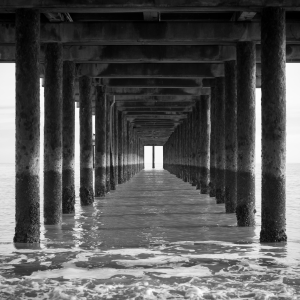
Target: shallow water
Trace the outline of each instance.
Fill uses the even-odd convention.
[[[103,199],[97,198],[92,207],[81,207],[77,198],[75,215],[64,215],[62,227],[42,226],[42,243],[38,246],[27,246],[12,243],[14,231],[14,166],[1,164],[0,171],[2,205],[0,213],[0,299],[196,299],[300,299],[300,184],[300,165],[287,165],[287,226],[288,242],[277,244],[262,244],[258,242],[260,227],[260,186],[259,167],[257,167],[257,226],[252,228],[237,228],[235,214],[224,214],[224,205],[216,205],[214,199],[201,195],[192,187],[163,170],[143,171]]]

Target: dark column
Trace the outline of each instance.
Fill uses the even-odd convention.
[[[16,158],[15,162],[16,182],[15,188],[16,210],[15,219],[16,221],[14,243],[31,243],[40,242],[40,180],[39,176],[40,170],[40,119],[39,66],[40,15],[38,10],[26,9],[17,9],[16,14],[16,116],[15,152]]]
[[[155,146],[152,146],[152,167],[154,170],[155,166]]]
[[[261,51],[262,73],[262,84],[261,88],[262,92],[262,210],[261,217],[262,221],[260,237],[260,242],[279,242],[287,240],[286,231],[286,187],[286,177],[285,173],[286,165],[286,81],[285,68],[286,58],[285,13],[284,9],[277,7],[263,8],[262,15]]]
[[[111,190],[115,190],[116,189],[115,172],[115,138],[114,134],[115,130],[115,113],[114,115],[115,104],[112,104],[110,111],[110,184]]]
[[[201,194],[209,194],[209,178],[210,156],[210,96],[201,96],[200,106],[201,104],[200,113],[200,134],[201,138],[200,147],[200,190]]]
[[[225,64],[225,150],[226,154],[225,171],[225,207],[226,213],[235,213],[236,209],[237,185],[237,130],[236,124],[237,120],[237,106],[236,65],[236,61],[226,61]]]
[[[105,88],[101,86],[97,86],[97,91],[95,105],[95,196],[99,196],[101,197],[105,196],[106,190],[106,118],[107,110],[105,98]]]
[[[131,133],[131,127],[130,122],[127,121],[127,180],[130,180],[131,176],[131,142],[132,138]]]
[[[211,87],[211,110],[210,114],[211,124],[210,148],[210,182],[209,186],[210,190],[210,197],[215,197],[215,183],[216,163],[216,144],[215,146],[216,138],[216,129],[215,108],[216,104],[215,91],[215,87]]]
[[[80,102],[80,195],[81,205],[89,205],[94,202],[93,181],[93,146],[92,115],[92,102],[90,93],[91,91],[91,81],[89,77],[85,76],[79,78]]]
[[[215,96],[215,105],[216,103],[215,110],[215,138],[216,160],[215,182],[216,186],[216,201],[219,205],[219,203],[224,203],[225,199],[225,98],[225,83],[223,77],[216,77]]]
[[[63,65],[62,56],[62,45],[57,43],[46,44],[45,55],[45,86],[44,93],[45,97],[44,126],[44,223],[47,225],[61,224],[62,218],[62,69]]]
[[[238,146],[237,175],[237,202],[236,213],[238,226],[254,226],[255,222],[255,99],[256,77],[256,55],[255,44],[252,42],[239,42],[237,45],[237,142]]]
[[[200,150],[201,152],[200,145],[201,138],[200,129],[200,121],[201,123],[200,110],[201,103],[200,101],[196,101],[195,110],[195,171],[196,189],[200,189],[200,157],[201,155]]]
[[[114,161],[115,165],[114,166],[115,182],[115,186],[119,185],[118,184],[118,110],[115,103],[114,108]]]
[[[110,170],[111,172],[110,165],[110,160],[111,162],[110,155],[110,104],[111,106],[110,100],[110,96],[108,95],[106,95],[106,108],[107,106],[106,113],[106,190],[107,194],[109,192],[111,188],[110,183]]]
[[[75,117],[74,90],[75,70],[75,66],[74,62],[68,61],[63,62],[63,134],[62,138],[63,142],[63,156],[62,179],[62,210],[63,214],[67,214],[75,212]]]
[[[124,182],[123,175],[123,135],[123,119],[122,112],[120,111],[118,111],[118,183],[121,184]]]
[[[128,171],[128,143],[127,138],[128,140],[127,123],[126,116],[124,116],[123,119],[123,182],[126,182],[128,179],[128,175],[127,177]]]

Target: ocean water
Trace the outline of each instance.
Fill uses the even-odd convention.
[[[0,192],[1,198],[0,221],[0,299],[137,299],[300,299],[300,164],[287,164],[287,243],[259,244],[260,220],[260,166],[257,166],[256,185],[256,199],[257,203],[256,226],[251,228],[236,228],[235,214],[224,214],[224,205],[216,205],[213,199],[205,195],[201,195],[191,186],[163,170],[145,170],[104,198],[96,198],[94,205],[89,207],[81,207],[77,198],[75,215],[63,215],[63,223],[61,228],[41,225],[41,245],[31,245],[13,244],[15,207],[14,198],[14,164],[0,164]],[[79,172],[76,176],[77,194],[79,189]],[[41,223],[43,221],[41,206]]]

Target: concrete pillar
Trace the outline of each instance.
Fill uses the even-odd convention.
[[[62,136],[63,150],[62,184],[62,210],[63,214],[74,213],[75,209],[75,109],[74,96],[75,66],[74,62],[70,61],[64,61],[63,64],[63,128]]]
[[[155,166],[155,147],[153,144],[152,149],[152,167],[154,170]]]
[[[121,184],[124,182],[123,175],[124,170],[122,169],[124,168],[123,161],[123,123],[123,119],[122,112],[120,111],[118,111],[118,183]]]
[[[92,118],[92,102],[90,92],[91,94],[91,81],[89,77],[85,76],[79,78],[80,104],[80,197],[81,205],[89,205],[94,202],[93,181],[93,141]]]
[[[114,165],[115,183],[116,188],[118,184],[118,110],[115,103],[114,108],[114,161],[115,165]]]
[[[209,183],[210,177],[209,179],[210,157],[210,96],[201,96],[200,105],[201,105],[200,112],[200,137],[201,135],[200,150],[200,193],[203,194],[209,194]]]
[[[279,242],[287,240],[286,231],[286,177],[285,173],[286,167],[286,73],[285,68],[286,58],[285,13],[284,9],[277,7],[269,7],[263,9],[262,13],[261,28],[261,51],[262,73],[262,84],[261,88],[262,92],[262,204],[260,242]]]
[[[110,165],[111,165],[110,162],[111,161],[110,156],[110,104],[111,106],[110,96],[108,95],[107,94],[105,98],[106,100],[106,141],[106,193],[107,193],[111,190],[110,181],[110,170],[111,172]]]
[[[40,104],[39,81],[40,74],[39,70],[40,30],[40,15],[38,10],[28,9],[17,9],[16,12],[16,112],[16,119],[15,152],[16,158],[15,163],[16,181],[15,190],[16,208],[15,221],[16,219],[14,243],[36,243],[40,242],[40,138]]]
[[[45,87],[44,91],[45,97],[44,126],[44,223],[47,225],[52,225],[61,224],[62,218],[62,70],[63,65],[62,54],[62,45],[57,43],[46,44],[45,55]]]
[[[217,204],[224,203],[225,199],[225,86],[224,77],[216,77],[215,96],[215,138],[216,160],[215,182],[216,188],[216,200]]]
[[[255,226],[255,100],[256,78],[256,55],[255,44],[252,42],[239,42],[237,45],[237,143],[238,147],[237,174],[237,202],[236,213],[238,226]]]
[[[131,167],[132,161],[132,142],[131,144],[132,139],[131,130],[131,126],[130,122],[127,122],[127,159],[128,163],[127,168],[127,179],[130,180],[131,178],[131,171],[132,165]]]
[[[105,88],[102,86],[97,86],[97,91],[95,105],[95,196],[100,197],[105,196],[106,190],[106,124],[107,108],[105,98]]]
[[[128,179],[128,143],[127,138],[128,140],[127,123],[126,116],[124,116],[123,121],[123,179],[125,183]]]
[[[116,189],[115,166],[115,123],[115,113],[114,115],[115,104],[112,104],[110,111],[110,120],[111,118],[110,125],[110,184],[111,190],[115,190]]]
[[[191,182],[192,186],[196,186],[197,185],[195,164],[196,154],[196,132],[195,134],[196,128],[196,116],[195,107],[194,107],[191,113],[191,164],[190,168],[191,174]]]
[[[226,155],[225,170],[225,209],[226,213],[235,213],[236,209],[237,195],[237,124],[236,126],[237,118],[237,89],[236,66],[236,61],[226,61],[225,64],[225,151]]]
[[[200,190],[200,149],[200,142],[201,138],[200,133],[200,101],[196,101],[195,110],[195,175],[196,185],[196,189]]]
[[[209,193],[210,197],[215,197],[215,183],[216,163],[216,144],[215,146],[216,140],[216,125],[215,110],[216,102],[215,91],[215,87],[211,87],[211,109],[210,113],[211,125],[210,146],[210,182],[209,187],[210,189]]]

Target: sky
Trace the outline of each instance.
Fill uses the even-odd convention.
[[[0,63],[0,96],[1,94],[0,104],[0,163],[14,163],[15,159],[15,65],[11,63]],[[300,163],[300,157],[299,153],[300,145],[300,77],[300,64],[290,63],[287,66],[287,163]],[[260,103],[261,93],[260,89],[256,89],[256,162],[260,164],[261,156],[261,126]],[[77,164],[79,161],[79,109],[76,107],[76,150],[75,154]],[[156,158],[159,164],[162,160],[162,148],[157,148]],[[146,155],[146,161],[149,162],[152,154],[150,148],[145,151]],[[41,86],[41,116],[43,116],[43,88]],[[41,142],[43,139],[43,130],[41,130]],[[43,127],[43,117],[41,119],[41,127]],[[41,146],[41,153],[43,153],[43,149]]]

